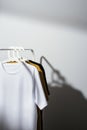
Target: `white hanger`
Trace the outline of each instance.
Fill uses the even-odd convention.
[[[19,51],[18,53],[17,51],[17,55],[19,56],[19,60],[22,61],[28,60],[27,59],[23,57],[20,55],[19,55],[19,52],[20,52],[22,51],[22,52],[26,50],[22,47],[17,48],[19,49]]]
[[[3,60],[2,63],[16,63],[20,62],[20,61],[16,55],[15,57],[15,52],[17,51],[15,47],[11,46],[13,47],[10,47],[8,48],[13,50],[8,50],[8,60],[7,58],[4,62]]]
[[[31,49],[25,49],[22,47],[18,47],[14,46],[16,47],[12,46],[7,49],[0,49],[2,51],[3,50],[7,50],[8,52],[8,59],[5,60],[1,62],[4,63],[8,63],[13,62],[14,63],[22,61],[26,61],[30,59],[26,58],[22,57],[19,53],[22,51],[23,51],[27,50],[32,52],[33,56],[33,60],[35,61],[35,54],[33,50]]]

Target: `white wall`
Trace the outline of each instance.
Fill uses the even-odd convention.
[[[36,56],[37,61],[39,61],[40,56],[44,55],[53,66],[55,68],[60,71],[62,75],[66,78],[67,82],[69,83],[75,88],[81,91],[87,99],[87,96],[87,50],[87,31],[82,30],[78,30],[74,28],[67,26],[51,24],[46,22],[42,22],[34,19],[25,19],[19,18],[15,16],[12,16],[1,13],[0,16],[0,48],[6,48],[10,46],[22,46],[26,48],[32,48],[35,50]],[[49,66],[47,69],[45,65],[47,77],[48,82],[49,81],[50,81],[49,76],[51,72],[51,69],[49,72]]]
[[[0,0],[1,4],[0,5],[1,5],[1,9],[6,12],[14,13],[22,15],[33,16],[43,19],[51,19],[49,20],[54,21],[59,22],[59,21],[64,23],[75,24],[77,27],[78,25],[82,26],[86,25],[87,28],[87,1],[85,0]]]

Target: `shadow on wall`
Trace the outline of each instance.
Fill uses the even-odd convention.
[[[67,84],[65,78],[62,77],[60,72],[59,71],[54,69],[50,63],[49,62],[50,67],[55,71],[53,73],[57,72],[56,73],[59,78],[58,80],[54,80],[54,74],[52,74],[52,83],[50,84],[48,84],[49,92],[50,90],[50,95],[48,105],[44,110],[43,115],[43,130],[87,130],[87,101],[84,97],[81,92],[75,89],[74,88],[72,85]],[[53,86],[53,85],[55,81],[56,85]],[[62,81],[60,84],[60,80]]]
[[[61,87],[57,86],[52,87],[51,85],[52,84],[48,85],[50,93],[50,97],[48,107],[44,109],[44,113],[43,117],[44,119],[43,120],[44,122],[43,127],[44,125],[44,130],[55,130],[53,129],[60,130],[87,130],[87,102],[83,96],[81,92],[75,89],[72,89],[75,87],[71,87],[73,86],[67,84],[63,84]]]

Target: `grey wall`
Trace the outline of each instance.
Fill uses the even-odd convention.
[[[6,48],[10,46],[22,46],[26,48],[31,48],[35,50],[36,56],[38,60],[42,55],[46,56],[47,58],[52,64],[56,69],[60,70],[60,71],[66,78],[68,82],[72,84],[73,87],[81,91],[87,99],[87,79],[86,81],[87,73],[87,31],[80,30],[72,27],[64,26],[59,24],[57,25],[44,22],[38,21],[34,19],[26,19],[12,16],[4,14],[0,14],[0,47],[4,48],[5,47]],[[50,83],[50,79],[51,71],[48,66],[48,68],[45,68],[47,73],[47,79]]]
[[[52,21],[60,22],[65,23],[72,24],[80,26],[87,26],[87,1],[85,0],[41,0],[43,1],[37,0],[31,0],[33,1],[27,0],[0,0],[1,2],[1,6],[2,10],[7,12],[7,11],[11,13],[22,14],[20,15],[34,16],[34,17]]]
[[[0,48],[7,48],[10,46],[22,46],[25,48],[30,48],[34,49],[36,56],[36,61],[39,61],[40,57],[44,55],[55,69],[64,77],[67,83],[60,86],[56,83],[59,82],[59,73],[54,77],[55,83],[49,84],[50,96],[48,106],[44,111],[44,130],[86,130],[87,128],[87,31],[82,30],[61,24],[58,22],[65,23],[68,25],[73,25],[81,27],[87,27],[87,15],[86,17],[87,7],[86,9],[87,1],[85,0],[53,0],[55,1],[49,0],[44,0],[40,1],[40,0],[35,1],[23,0],[0,0],[0,9],[1,7],[0,14]],[[48,83],[52,82],[51,75],[53,73],[49,66],[43,61],[43,65],[45,69]],[[16,14],[21,16],[26,15],[28,19],[16,17],[13,14]],[[40,19],[47,20],[48,18],[49,22],[40,21]],[[38,18],[38,20],[34,19],[30,19],[33,17]],[[58,23],[56,24],[51,23],[51,21]],[[7,15],[11,13],[12,15]],[[1,57],[1,51],[0,54]],[[1,12],[2,9],[2,14]],[[30,54],[29,57],[30,59]]]

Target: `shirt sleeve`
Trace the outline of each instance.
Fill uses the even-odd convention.
[[[43,87],[40,80],[39,73],[35,67],[34,76],[34,97],[35,103],[40,109],[41,110],[45,108],[48,104],[48,102],[47,102],[43,88]]]

